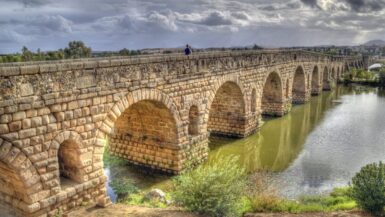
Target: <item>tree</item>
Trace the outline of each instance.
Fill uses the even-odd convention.
[[[140,50],[131,50],[130,53],[130,55],[140,55],[141,54]]]
[[[26,46],[23,46],[22,51],[22,55],[21,57],[22,61],[32,61],[33,59],[33,53],[30,51],[29,50]]]
[[[255,45],[251,48],[254,50],[258,50],[263,49],[262,47],[257,45],[258,44],[253,44]]]
[[[64,50],[64,53],[66,58],[73,58],[71,59],[78,58],[91,57],[91,49],[90,47],[86,47],[84,43],[81,41],[71,41],[70,43],[69,41],[68,48],[67,46]]]
[[[383,67],[379,72],[378,78],[379,82],[380,85],[384,87],[385,85],[385,70]]]
[[[126,49],[128,48],[124,48],[119,51],[119,55],[125,56],[129,56],[130,54],[130,50]]]

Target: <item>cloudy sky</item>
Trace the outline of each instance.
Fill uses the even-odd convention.
[[[52,50],[65,47],[70,40],[82,40],[94,50],[118,50],[125,47],[131,49],[155,47],[178,47],[188,43],[195,47],[205,47],[242,46],[256,44],[272,47],[283,46],[302,46],[331,44],[340,45],[346,45],[359,44],[371,39],[385,39],[385,0],[107,0],[0,0],[0,53],[6,53],[20,51],[23,45],[33,50],[40,48],[44,50]]]

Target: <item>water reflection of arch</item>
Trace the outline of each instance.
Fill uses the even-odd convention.
[[[313,131],[317,123],[322,120],[325,114],[325,110],[334,104],[330,103],[334,97],[333,93],[339,89],[332,92],[323,92],[319,97],[315,97],[307,104],[294,107],[292,112],[285,116],[277,119],[273,119],[266,122],[258,133],[246,138],[239,140],[228,140],[216,145],[222,148],[209,147],[213,150],[209,156],[209,161],[215,161],[226,156],[231,155],[238,156],[240,165],[249,172],[261,169],[268,169],[274,171],[282,171],[288,168],[297,157],[303,148],[308,134]],[[218,140],[224,140],[222,137]]]

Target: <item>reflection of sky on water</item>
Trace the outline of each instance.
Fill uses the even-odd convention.
[[[385,117],[384,113],[385,99],[379,97],[374,93],[359,94],[361,95],[352,94],[346,95],[341,98],[342,103],[327,112],[324,119],[307,138],[302,152],[287,170],[277,176],[282,188],[281,194],[290,197],[294,197],[300,194],[314,194],[332,190],[334,187],[341,186],[348,184],[352,176],[365,164],[385,159],[385,148],[384,144],[385,138]]]

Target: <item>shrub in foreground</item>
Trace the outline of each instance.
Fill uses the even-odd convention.
[[[361,169],[352,179],[352,196],[356,201],[359,207],[375,215],[382,215],[385,204],[385,187],[384,183],[385,167],[381,161],[379,164],[375,163],[369,164],[361,168]]]
[[[110,183],[110,185],[113,190],[117,196],[118,200],[120,201],[125,199],[128,195],[139,192],[139,190],[134,184],[132,180],[127,178],[116,178],[118,179],[113,179]]]
[[[244,170],[237,165],[237,158],[225,158],[219,162],[211,165],[202,165],[195,170],[179,176],[174,180],[175,188],[173,195],[175,202],[183,206],[190,211],[208,215],[209,216],[238,216],[242,205],[242,195],[244,191],[246,179]]]
[[[354,200],[350,197],[350,188],[337,188],[332,191],[329,196],[317,196],[305,195],[300,197],[297,201],[281,198],[272,192],[267,191],[256,194],[249,198],[253,212],[272,212],[295,213],[322,212],[338,211],[343,210],[351,210],[356,208],[356,204]]]

